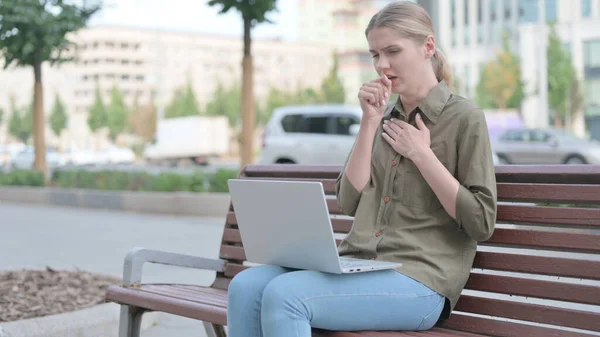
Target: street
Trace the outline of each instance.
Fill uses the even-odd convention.
[[[32,268],[77,269],[120,276],[122,272],[123,259],[129,249],[135,246],[214,258],[218,256],[219,238],[222,233],[223,219],[190,217],[160,216],[104,211],[96,211],[31,205],[11,204],[0,202],[0,256],[0,270]],[[144,282],[177,282],[209,285],[214,278],[214,273],[180,268],[155,265],[149,265],[144,268]],[[141,334],[145,337],[165,337],[169,336],[188,337],[205,336],[202,323],[194,320],[162,314],[158,324]]]

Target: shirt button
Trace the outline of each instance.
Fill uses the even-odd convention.
[[[378,232],[374,235],[377,237],[381,236],[382,234],[382,232]]]
[[[390,198],[387,196],[384,197],[384,202],[387,203],[390,201]]]
[[[392,166],[396,166],[397,165],[397,161],[395,160],[392,161]]]

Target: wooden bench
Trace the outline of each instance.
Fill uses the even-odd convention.
[[[424,332],[332,332],[315,330],[314,336],[344,337],[455,336],[516,336],[536,337],[600,335],[600,209],[588,205],[600,204],[600,166],[497,166],[496,170],[499,201],[496,230],[491,239],[479,246],[470,278],[452,316],[431,330]],[[106,300],[121,304],[120,337],[138,336],[142,313],[150,311],[159,311],[204,321],[209,336],[225,336],[228,285],[232,277],[246,268],[244,249],[237,229],[235,212],[231,207],[226,219],[219,260],[141,249],[133,249],[125,259],[123,286],[110,286],[106,294]],[[336,166],[271,165],[267,166],[249,165],[239,175],[246,179],[313,180],[322,182],[328,195],[328,204],[335,233],[341,237],[351,229],[352,219],[341,214],[334,195],[334,182],[342,167]],[[140,284],[143,263],[156,263],[216,271],[216,278],[211,287],[170,284]]]

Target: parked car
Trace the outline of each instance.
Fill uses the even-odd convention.
[[[362,112],[359,106],[341,105],[308,105],[306,106],[288,106],[275,109],[264,130],[262,151],[257,161],[264,164],[279,163],[312,164],[343,164],[353,146],[360,122]]]
[[[498,155],[500,164],[600,164],[600,145],[598,142],[581,138],[562,129],[554,128],[541,129],[535,128],[519,128],[517,129],[509,129],[498,135],[498,137],[492,140],[492,145],[494,152]]]
[[[28,146],[15,155],[11,160],[10,167],[13,169],[32,169],[34,165],[35,157],[35,152],[33,146]],[[48,147],[46,150],[46,159],[48,167],[53,168],[62,166],[66,164],[66,159],[63,155],[52,148]]]

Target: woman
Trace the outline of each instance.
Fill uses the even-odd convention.
[[[304,270],[295,271],[275,266],[261,266],[248,269],[236,276],[229,285],[228,328],[230,337],[254,337],[311,337],[311,327],[342,331],[373,330],[428,330],[440,319],[448,317],[468,279],[478,242],[488,239],[495,228],[496,202],[495,175],[488,133],[483,112],[468,100],[452,94],[448,86],[451,79],[445,57],[436,47],[431,20],[423,8],[411,2],[397,2],[389,5],[373,16],[366,30],[369,47],[379,78],[362,86],[358,95],[363,115],[355,144],[336,183],[338,203],[343,212],[354,217],[353,229],[339,246],[339,255],[367,259],[402,262],[403,266],[395,270],[339,275]],[[400,96],[393,109],[386,109],[390,95],[395,93]]]

